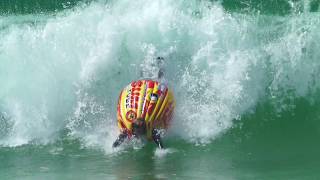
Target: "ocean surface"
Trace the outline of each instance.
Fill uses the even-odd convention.
[[[0,4],[0,179],[34,180],[79,179],[141,180],[176,179],[217,179],[221,180],[276,179],[320,179],[320,17],[319,0],[223,0],[217,1],[195,0],[101,0],[94,1],[64,0],[2,0]],[[111,147],[118,134],[116,115],[116,105],[120,90],[133,80],[154,77],[159,68],[164,68],[166,81],[173,90],[177,101],[173,122],[164,140],[165,150],[157,150],[155,144],[136,140],[125,144],[116,150]],[[166,60],[160,67],[155,59],[160,55]]]

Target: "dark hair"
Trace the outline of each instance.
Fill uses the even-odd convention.
[[[143,118],[139,118],[135,120],[132,124],[132,130],[133,134],[140,135],[145,133],[146,131],[146,124],[144,119]]]

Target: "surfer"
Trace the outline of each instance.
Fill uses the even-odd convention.
[[[113,144],[113,147],[117,147],[123,143],[126,139],[146,137],[149,140],[153,140],[160,149],[164,148],[161,138],[161,131],[168,129],[173,113],[175,102],[172,91],[163,80],[164,73],[161,67],[158,73],[158,79],[154,80],[144,79],[132,82],[121,91],[118,102],[117,109],[118,126],[120,130],[120,134]],[[157,57],[158,62],[163,60],[163,58]]]
[[[117,147],[124,142],[125,139],[129,139],[132,137],[140,138],[141,137],[146,135],[147,133],[147,129],[146,124],[144,119],[140,118],[138,119],[136,119],[132,124],[131,132],[127,130],[123,130],[120,134],[116,140],[113,144],[113,147]],[[160,129],[153,128],[152,131],[152,138],[153,140],[160,149],[164,149],[163,144],[161,139],[160,130]]]

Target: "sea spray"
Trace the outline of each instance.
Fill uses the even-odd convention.
[[[2,132],[1,146],[16,146],[32,142],[45,143],[53,141],[65,135],[60,133],[67,131],[66,136],[81,140],[84,146],[102,147],[109,150],[118,133],[116,121],[116,103],[120,90],[133,80],[143,77],[153,77],[157,67],[154,58],[161,55],[165,60],[165,77],[169,85],[174,91],[177,102],[176,114],[170,132],[188,142],[206,144],[233,127],[234,121],[239,119],[249,111],[254,112],[255,104],[267,101],[275,101],[274,105],[284,107],[288,100],[298,96],[314,99],[318,88],[319,64],[317,60],[320,55],[317,51],[319,19],[317,14],[295,14],[285,17],[230,13],[217,3],[191,1],[187,3],[180,1],[124,1],[105,3],[94,2],[87,6],[61,12],[54,16],[46,15],[38,22],[27,21],[19,22],[1,17],[6,23],[1,27],[0,58],[1,62],[0,71],[0,105],[2,114],[7,114],[1,121]]]

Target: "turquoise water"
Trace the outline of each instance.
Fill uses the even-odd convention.
[[[318,179],[320,123],[319,79],[320,17],[318,11],[319,1],[213,1],[192,1],[172,0],[152,1],[146,0],[130,1],[126,0],[112,1],[53,1],[47,2],[35,0],[31,1],[10,1],[0,4],[0,136],[0,179]],[[118,150],[110,148],[118,133],[116,122],[116,104],[119,91],[131,81],[142,77],[147,78],[154,77],[159,67],[154,59],[160,55],[166,60],[163,65],[168,83],[174,89],[177,105],[173,123],[164,140],[165,150],[157,150],[154,144],[137,141],[126,144]]]

